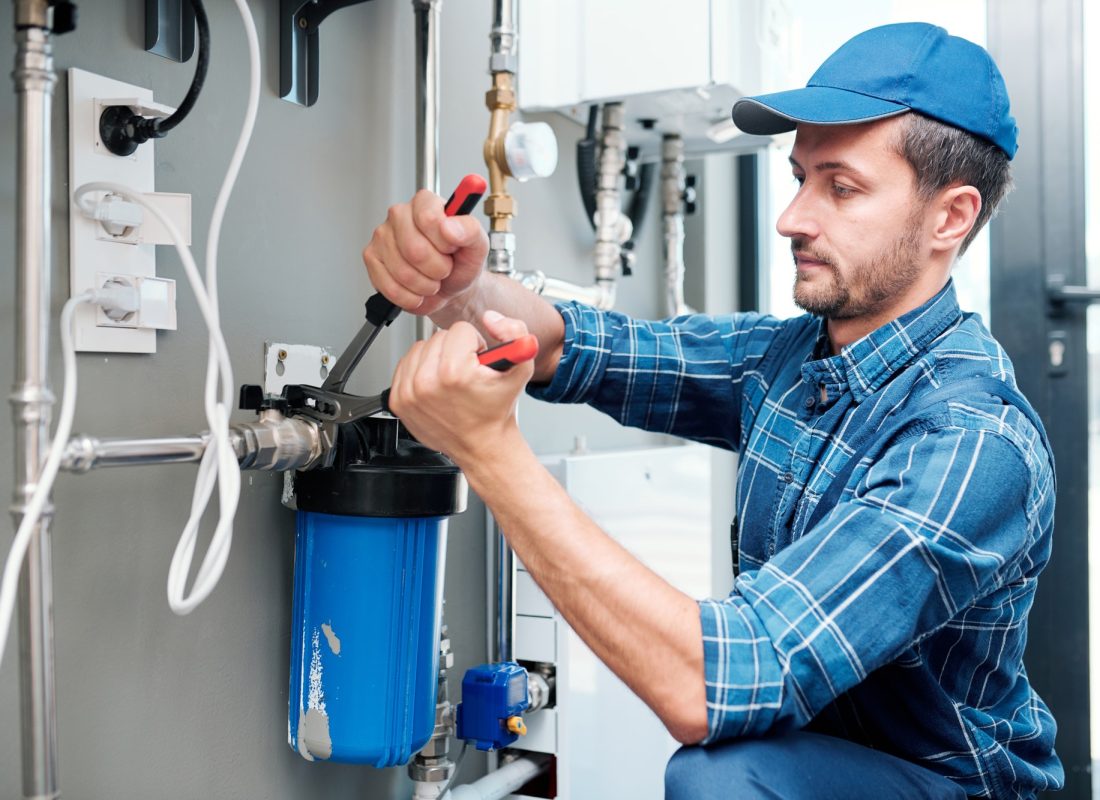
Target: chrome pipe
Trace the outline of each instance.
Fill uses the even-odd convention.
[[[438,162],[439,148],[440,23],[442,0],[412,0],[415,13],[416,93],[416,138],[417,144],[416,177],[417,189],[427,189],[438,194],[440,189],[440,179]]]
[[[427,189],[436,194],[440,193],[439,147],[440,23],[442,0],[413,0],[415,15],[415,89],[417,154],[416,159],[416,185],[418,190]],[[421,340],[429,338],[435,327],[426,316],[416,316],[416,339]]]
[[[664,135],[662,142],[661,186],[663,217],[663,245],[666,312],[668,316],[676,316],[691,312],[684,299],[684,277],[685,273],[684,252],[684,194],[686,190],[686,173],[684,165],[684,147],[682,138],[677,134]]]
[[[616,282],[612,280],[598,281],[592,286],[582,286],[563,280],[546,276],[542,271],[519,272],[514,276],[520,283],[533,292],[553,301],[577,301],[593,307],[604,310],[613,308],[616,296]]]
[[[53,70],[51,34],[47,26],[47,0],[18,0],[14,3],[16,55],[13,76],[17,96],[16,284],[15,377],[10,399],[14,425],[15,485],[11,510],[17,528],[35,489],[48,446],[49,426],[54,399],[48,384],[50,273],[51,103],[56,77]],[[23,795],[42,799],[58,797],[56,708],[53,631],[53,597],[50,531],[52,505],[47,502],[29,545],[19,587],[19,615]]]
[[[99,468],[178,463],[191,463],[200,461],[211,438],[208,432],[201,435],[156,438],[114,438],[102,439],[84,435],[75,435],[69,442],[63,455],[60,468],[65,471],[83,473]]]
[[[258,420],[230,426],[229,441],[242,469],[281,471],[312,468],[319,465],[332,444],[326,437],[321,425],[311,420],[295,417],[287,418],[276,410],[262,411]],[[62,457],[61,470],[83,473],[98,468],[200,462],[212,438],[209,432],[195,435],[155,438],[97,438],[78,434],[70,440]]]
[[[490,73],[506,72],[516,74],[518,65],[517,52],[518,36],[515,25],[516,17],[516,0],[494,0],[493,21],[490,36],[492,45],[490,61]]]
[[[494,532],[495,546],[496,584],[493,595],[493,604],[495,616],[495,639],[492,644],[491,660],[495,662],[514,661],[514,639],[515,617],[514,602],[516,567],[515,555],[499,527],[491,521]]]

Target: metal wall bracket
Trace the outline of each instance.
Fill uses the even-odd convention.
[[[195,52],[195,20],[193,8],[189,0],[145,0],[145,47],[147,51],[178,62],[187,62]]]
[[[319,26],[330,14],[341,8],[362,3],[368,0],[280,0],[279,28],[280,32],[280,97],[296,104],[310,106],[315,105],[318,95],[319,53]]]

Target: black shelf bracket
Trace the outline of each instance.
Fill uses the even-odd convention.
[[[280,97],[291,102],[309,107],[316,103],[318,94],[319,52],[319,27],[328,16],[341,8],[362,3],[368,0],[280,0],[279,30],[280,34]]]
[[[177,62],[187,62],[192,56],[195,49],[195,20],[193,8],[189,0],[145,0],[145,47],[147,51]]]

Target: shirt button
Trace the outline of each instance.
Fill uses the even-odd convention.
[[[783,481],[789,484],[793,482],[794,478],[793,473],[788,472],[783,475]]]
[[[806,409],[813,409],[816,403],[816,399],[812,396],[807,396],[804,401],[804,405]]]

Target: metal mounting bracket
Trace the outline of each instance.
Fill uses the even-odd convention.
[[[193,8],[189,0],[145,0],[145,49],[149,52],[181,63],[189,60],[194,53],[195,45],[195,20]]]
[[[318,95],[319,53],[319,26],[330,14],[341,8],[362,3],[368,0],[280,0],[279,30],[280,34],[280,97],[296,104],[310,106],[315,105]]]

